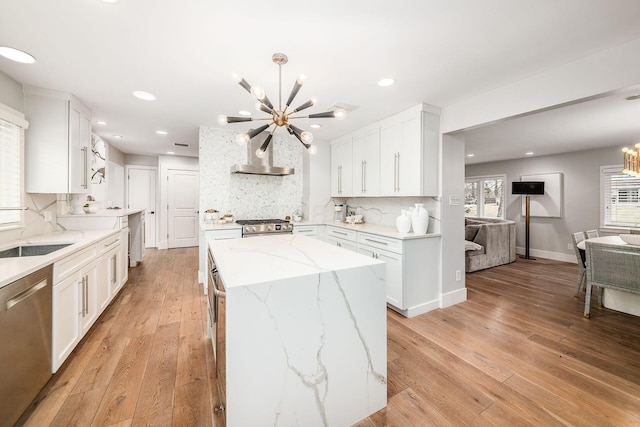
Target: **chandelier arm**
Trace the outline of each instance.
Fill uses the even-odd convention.
[[[226,118],[226,122],[229,123],[246,122],[255,120],[254,118],[250,117],[239,117],[227,116]]]
[[[302,138],[293,128],[298,129],[293,126],[287,126],[287,129],[289,133],[295,136],[306,149],[310,149],[308,148],[312,145],[310,144],[306,144],[302,139]]]
[[[243,77],[238,83],[240,86],[244,88],[247,92],[251,93],[251,86]]]
[[[306,117],[310,118],[335,118],[335,112],[333,111],[329,111],[321,113],[310,114]]]
[[[311,99],[299,106],[290,113],[292,114],[301,111],[312,106],[316,103],[314,99]]]
[[[295,82],[288,99],[286,103],[285,110],[289,107],[298,93],[301,88],[303,84],[301,80],[297,79]],[[299,111],[299,108],[296,110]]]
[[[265,130],[273,124],[273,121],[272,123],[266,124],[258,128],[254,129],[248,131],[247,134],[249,137],[249,139],[252,139],[259,134]]]

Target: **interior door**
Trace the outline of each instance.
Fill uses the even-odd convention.
[[[156,169],[136,168],[129,168],[128,181],[128,208],[133,209],[145,209],[145,247],[156,247],[156,181]]]
[[[168,170],[168,247],[170,248],[198,246],[198,220],[199,190],[198,171],[188,170]]]

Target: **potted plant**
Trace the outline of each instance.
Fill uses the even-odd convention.
[[[228,213],[224,215],[224,220],[226,223],[230,223],[233,222],[233,215],[229,213]]]

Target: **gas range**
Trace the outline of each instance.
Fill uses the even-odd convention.
[[[237,220],[236,223],[242,226],[242,237],[260,236],[278,234],[289,234],[293,232],[293,225],[289,221],[278,219],[262,219],[258,220]]]

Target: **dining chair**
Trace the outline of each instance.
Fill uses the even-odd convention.
[[[586,231],[587,239],[589,239],[599,237],[599,234],[597,229],[592,229],[594,230],[588,230]]]
[[[576,290],[573,298],[577,298],[585,278],[586,270],[586,255],[585,251],[578,248],[577,244],[587,238],[585,231],[577,232],[571,235],[575,252],[577,259],[578,269],[578,276],[576,284]]]

